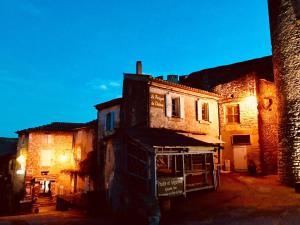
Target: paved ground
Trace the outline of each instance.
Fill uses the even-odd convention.
[[[296,225],[300,224],[300,194],[296,194],[293,188],[286,187],[279,184],[276,176],[258,177],[250,177],[245,175],[235,174],[222,174],[222,182],[221,187],[218,191],[187,195],[187,199],[178,199],[172,203],[172,211],[163,217],[162,224],[165,225],[244,225]],[[83,212],[75,211],[59,212],[46,210],[42,211],[38,214],[26,215],[0,218],[0,225],[24,225],[28,224],[33,225],[43,224],[44,225],[97,225],[110,225],[125,224],[125,222],[112,218],[89,218]],[[141,224],[136,221],[130,224]]]
[[[212,192],[189,195],[187,201],[180,199],[173,203],[173,211],[163,219],[163,224],[210,225],[248,225],[252,224],[263,225],[300,225],[300,194],[296,194],[293,188],[286,187],[280,184],[277,180],[277,176],[255,177],[251,177],[246,175],[236,174],[222,174],[221,188],[216,192]]]

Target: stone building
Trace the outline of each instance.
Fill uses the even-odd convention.
[[[93,185],[87,173],[81,171],[80,164],[85,161],[90,153],[94,151],[95,147],[96,127],[95,121],[87,123],[59,123],[57,122],[37,127],[25,129],[17,132],[19,136],[18,143],[16,176],[14,180],[14,192],[25,192],[25,199],[29,199],[41,197],[50,197],[49,201],[53,196],[74,197],[81,195],[80,194],[93,189]]]
[[[123,89],[123,94],[122,98],[112,100],[95,106],[98,111],[98,147],[101,169],[101,189],[105,190],[106,198],[113,210],[119,212],[138,209],[147,216],[155,216],[159,207],[157,203],[159,199],[186,195],[191,192],[207,189],[216,189],[218,185],[218,169],[220,150],[220,145],[224,143],[219,137],[218,101],[221,97],[217,94],[178,84],[178,76],[169,76],[169,81],[142,74],[141,63],[137,61],[137,74],[124,74]]]
[[[287,184],[292,185],[300,179],[300,160],[299,156],[300,152],[300,83],[300,11],[300,4],[299,0],[269,0],[269,12],[271,36],[273,57],[274,75],[278,99],[279,125],[279,142],[278,147],[279,165],[278,172],[281,181]]]
[[[16,157],[17,145],[17,139],[15,138],[6,138],[0,137],[0,203],[1,201],[0,208],[0,215],[3,214],[11,213],[13,211],[14,207],[14,196],[12,190],[12,183],[14,175],[14,170]]]
[[[120,114],[122,102],[122,98],[118,98],[110,101],[99,104],[94,107],[97,109],[98,135],[97,139],[98,145],[98,154],[100,161],[99,163],[100,167],[100,181],[99,185],[100,190],[105,196],[107,203],[116,211],[120,206],[117,201],[114,200],[118,198],[121,191],[121,173],[120,175],[121,167],[121,139],[119,130],[120,126]]]
[[[214,68],[193,72],[182,81],[183,84],[196,88],[202,89],[219,94],[221,98],[219,101],[219,116],[220,130],[222,138],[225,142],[222,154],[222,164],[228,160],[231,162],[231,168],[236,171],[248,171],[248,165],[252,166],[256,168],[257,172],[263,172],[268,174],[277,172],[277,99],[273,82],[272,57],[266,57]]]

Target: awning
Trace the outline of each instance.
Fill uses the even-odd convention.
[[[224,144],[225,142],[220,139],[214,137],[209,135],[202,135],[192,134],[186,133],[182,133],[182,134],[187,136],[209,144]]]
[[[180,132],[172,130],[159,128],[132,128],[126,130],[128,137],[138,143],[144,146],[148,146],[149,148],[158,147],[170,147],[174,148],[185,147],[213,147],[217,144],[225,143],[223,141],[208,135],[204,135]]]

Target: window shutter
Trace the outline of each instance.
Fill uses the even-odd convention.
[[[106,130],[106,114],[101,112],[101,114],[99,111],[100,122],[100,126],[103,128],[101,129],[103,133],[104,134]]]
[[[213,103],[213,105],[208,103],[207,107],[208,107],[209,122],[213,122],[214,114],[216,112],[218,112],[218,108],[217,109],[218,106],[215,107],[215,103]],[[212,107],[217,110],[217,111],[214,111],[212,108]]]
[[[197,120],[200,121],[202,120],[202,104],[200,100],[197,100],[196,105],[197,103]]]
[[[172,101],[171,96],[170,94],[166,94],[165,97],[165,106],[166,116],[168,117],[172,117]]]
[[[110,128],[112,129],[110,129],[111,131],[114,130],[115,126],[115,113],[113,110],[111,113],[111,122],[110,120],[111,124]]]
[[[180,102],[179,100],[180,109],[180,113],[179,111],[180,115],[180,118],[184,118],[185,114],[184,116],[185,113],[184,108],[184,97],[182,96],[180,96]]]

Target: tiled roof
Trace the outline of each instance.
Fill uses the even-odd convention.
[[[215,93],[204,90],[197,88],[192,87],[187,85],[171,82],[169,81],[156,78],[149,78],[150,81],[168,85],[179,88],[186,90],[187,90],[199,93],[205,95],[207,95],[219,98],[221,96]]]
[[[87,123],[74,123],[58,122],[54,122],[52,123],[36,127],[26,129],[15,132],[19,134],[23,133],[27,133],[35,131],[44,131],[49,132],[53,131],[55,132],[59,131],[63,132],[67,131],[71,131],[78,128],[85,127]]]
[[[6,138],[0,137],[0,156],[8,155],[12,155],[16,153],[17,147],[17,143],[18,139],[16,138]]]
[[[122,98],[118,98],[102,103],[98,104],[94,106],[97,110],[100,110],[110,107],[121,104],[122,102]]]
[[[268,56],[264,57],[242,62],[237,63],[203,70],[191,73],[187,78],[183,80],[183,84],[196,88],[204,89],[211,91],[213,87],[217,86],[217,85],[226,83],[236,79],[244,75],[254,73],[259,77],[257,78],[265,79],[269,81],[274,81],[273,71],[272,56]]]
[[[131,128],[126,130],[126,134],[132,139],[138,142],[148,146],[150,147],[155,146],[210,146],[212,145],[202,141],[198,139],[179,133],[174,130],[165,129],[159,128]]]
[[[133,79],[148,82],[154,82],[170,86],[170,87],[174,87],[179,88],[185,90],[191,91],[205,95],[211,96],[216,98],[220,98],[220,95],[217,94],[212,92],[197,88],[192,87],[185,84],[171,82],[166,80],[161,79],[152,77],[151,75],[143,74],[133,74],[125,73],[125,78]]]

